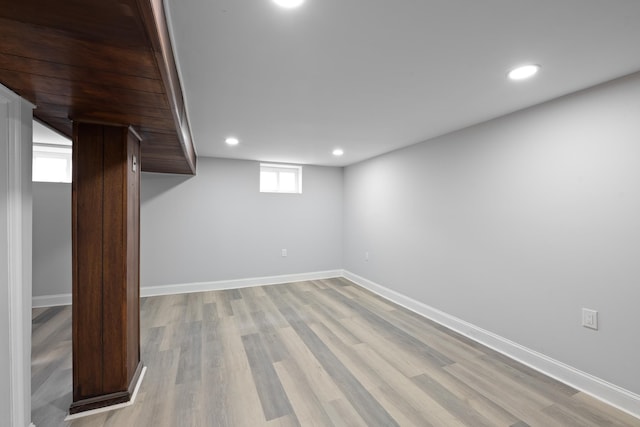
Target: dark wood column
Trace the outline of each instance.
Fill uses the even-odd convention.
[[[140,139],[129,127],[75,122],[73,129],[72,237],[73,241],[73,402],[70,408],[71,414],[129,401],[142,371],[140,356],[139,319],[139,231]]]

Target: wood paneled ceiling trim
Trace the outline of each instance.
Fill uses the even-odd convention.
[[[196,158],[182,92],[163,7],[162,0],[121,0],[105,2],[101,0],[68,0],[64,2],[50,2],[46,0],[23,0],[16,2],[0,1],[0,82],[37,106],[34,116],[68,136],[72,135],[72,120],[79,120],[132,126],[143,138],[142,169],[146,171],[187,174],[195,174]]]

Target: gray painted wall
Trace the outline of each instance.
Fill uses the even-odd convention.
[[[141,281],[143,286],[225,280],[322,271],[342,268],[342,168],[303,166],[302,194],[268,194],[259,192],[259,162],[204,158],[198,158],[198,175],[190,178],[172,175],[145,174],[142,181],[141,244]],[[285,258],[281,257],[281,249],[287,249],[289,255]]]
[[[303,193],[298,195],[284,194],[261,194],[258,190],[259,164],[255,162],[204,158],[199,158],[197,177],[143,173],[141,185],[141,287],[237,279],[312,272],[342,268],[342,168],[303,166]],[[33,295],[40,296],[71,293],[71,184],[34,183],[34,268]],[[281,249],[289,250],[286,258],[281,257]]]
[[[71,184],[65,183],[51,183],[33,182],[33,296],[65,294],[71,293],[72,282],[71,267],[72,258],[71,247]]]
[[[640,293],[640,73],[604,85],[345,168],[345,190],[345,268],[354,273],[636,393],[640,393],[640,336],[637,331]],[[581,307],[599,310],[600,331],[581,328]]]

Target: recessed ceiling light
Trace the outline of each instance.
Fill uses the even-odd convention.
[[[272,0],[279,6],[285,8],[290,9],[298,7],[303,4],[305,0]]]
[[[540,67],[539,65],[532,64],[528,65],[522,66],[512,69],[508,74],[508,77],[513,80],[523,80],[531,77],[535,75],[539,71]]]
[[[225,139],[225,142],[227,145],[234,146],[239,144],[239,140],[237,138],[233,137],[229,137]]]
[[[332,154],[337,157],[341,156],[345,153],[344,152],[342,149],[338,148],[333,150]]]

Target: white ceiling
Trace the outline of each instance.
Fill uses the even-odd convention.
[[[297,10],[282,10],[268,0],[166,0],[171,27],[197,155],[322,165],[346,165],[508,113],[640,70],[640,0],[309,0]],[[528,62],[542,65],[542,71],[532,80],[517,83],[505,79],[510,67]],[[232,134],[241,140],[240,146],[227,147],[223,140]],[[335,146],[345,149],[345,155],[337,160],[330,153]]]
[[[67,137],[63,135],[59,132],[53,129],[48,126],[37,121],[33,119],[33,142],[43,144],[60,145],[71,146],[72,144],[71,140]]]

